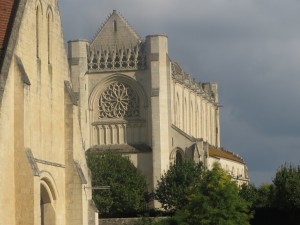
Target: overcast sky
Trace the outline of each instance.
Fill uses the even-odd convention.
[[[221,145],[226,149],[236,152],[244,158],[249,168],[251,182],[259,185],[264,182],[271,182],[278,167],[285,163],[300,164],[300,27],[300,0],[294,0],[153,0],[60,0],[60,6],[65,37],[66,41],[72,39],[86,39],[91,40],[100,26],[114,9],[121,13],[138,34],[143,37],[150,34],[166,34],[169,39],[169,53],[171,58],[179,63],[184,70],[201,82],[218,82],[221,108]]]

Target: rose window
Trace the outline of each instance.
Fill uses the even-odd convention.
[[[101,95],[99,99],[99,118],[120,118],[139,117],[139,100],[138,96],[132,89],[129,85],[119,82],[115,82],[107,87]]]

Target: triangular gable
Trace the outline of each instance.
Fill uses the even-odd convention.
[[[109,17],[91,43],[90,48],[93,49],[111,49],[118,48],[116,49],[125,48],[130,48],[138,45],[142,41],[140,37],[127,22],[120,14],[113,10],[112,14]]]

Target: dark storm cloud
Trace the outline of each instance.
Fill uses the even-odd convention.
[[[169,49],[170,57],[180,63],[184,69],[199,81],[214,81],[218,83],[221,104],[223,105],[221,117],[221,137],[223,146],[243,156],[249,168],[252,181],[258,184],[262,182],[270,182],[277,168],[285,162],[300,164],[300,58],[300,0],[242,0],[238,1],[228,0],[191,0],[187,1],[167,0],[140,1],[136,0],[106,0],[102,1],[92,0],[65,0],[60,2],[66,40],[81,38],[91,39],[102,23],[113,9],[117,9],[128,21],[139,34],[143,37],[149,34],[167,34],[169,38]]]

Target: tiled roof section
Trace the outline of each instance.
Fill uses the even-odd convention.
[[[213,147],[210,146],[209,149],[209,156],[214,157],[223,158],[227,159],[241,163],[245,163],[243,159],[237,155],[232,152],[226,150]]]
[[[19,0],[0,0],[0,66],[1,66],[5,49],[11,32],[14,19],[15,15],[16,15],[16,11]]]

